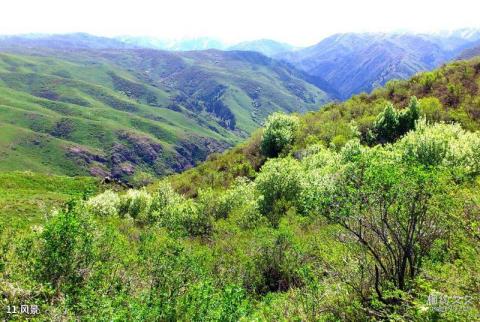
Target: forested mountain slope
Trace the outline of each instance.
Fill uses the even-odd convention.
[[[323,80],[308,76],[286,64],[276,62],[258,53],[209,51],[177,53],[142,49],[91,49],[93,41],[86,39],[87,44],[78,43],[81,48],[70,48],[69,43],[62,42],[55,48],[21,46],[4,46],[0,55],[0,127],[2,135],[0,143],[0,170],[29,170],[53,174],[111,176],[127,181],[140,183],[153,177],[185,169],[204,159],[211,152],[220,151],[234,144],[261,125],[264,118],[273,111],[303,112],[317,108],[333,97],[317,87]]]

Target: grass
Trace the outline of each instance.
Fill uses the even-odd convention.
[[[33,53],[23,48],[19,53],[0,53],[0,171],[29,170],[60,175],[88,175],[98,163],[73,158],[67,154],[70,147],[80,147],[106,158],[101,166],[107,171],[115,172],[109,158],[113,155],[116,144],[127,145],[118,135],[126,131],[149,142],[162,146],[164,155],[157,160],[173,160],[160,165],[170,173],[202,159],[184,160],[185,156],[176,151],[187,144],[191,150],[206,150],[205,146],[199,143],[205,138],[220,146],[234,145],[261,125],[262,119],[275,110],[291,111],[298,107],[302,110],[316,109],[329,98],[325,93],[300,79],[272,64],[219,52],[197,53],[167,53],[151,51],[91,51],[61,52],[37,50]],[[215,109],[210,107],[211,113],[204,112],[210,106],[214,106],[217,99],[222,100],[237,120],[237,126],[234,130],[223,127]],[[155,176],[160,175],[151,165],[137,160],[141,157],[137,153],[124,158],[134,169]],[[226,88],[222,97],[211,97],[219,83]],[[289,84],[296,84],[303,92],[299,97],[289,88]],[[302,101],[302,94],[317,98],[315,103]],[[250,91],[260,89],[259,99],[253,99]],[[122,179],[130,180],[136,173],[123,173]],[[176,102],[176,97],[181,94],[189,99],[183,102]],[[176,111],[169,108],[173,101],[177,106]],[[261,102],[262,106],[255,106],[254,102]]]
[[[44,222],[44,216],[50,211],[55,208],[62,207],[64,203],[73,198],[82,198],[87,195],[96,193],[99,189],[98,180],[91,177],[77,177],[55,176],[30,172],[0,172],[0,226],[7,226],[17,228],[24,228],[36,224],[40,224]]]

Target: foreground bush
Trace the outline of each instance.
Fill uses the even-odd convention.
[[[398,144],[402,146],[403,156],[406,160],[415,161],[428,166],[432,166],[443,165],[449,168],[458,178],[467,176],[472,177],[480,174],[480,135],[477,133],[472,133],[464,130],[457,124],[452,125],[450,124],[439,123],[431,125],[427,125],[426,121],[422,120],[417,125],[416,131],[410,133],[403,138]]]
[[[137,220],[137,221],[147,223],[151,218],[149,214],[150,213],[153,200],[152,196],[145,190],[136,190],[130,189],[125,194],[121,196],[120,200],[119,213],[122,217],[127,215]]]

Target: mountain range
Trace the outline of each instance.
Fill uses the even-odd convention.
[[[63,39],[49,47],[18,45],[0,41],[0,129],[2,136],[0,143],[0,170],[12,170],[29,169],[33,171],[71,175],[85,175],[110,176],[132,182],[189,168],[212,152],[220,151],[238,142],[261,125],[264,118],[273,111],[302,112],[316,109],[334,97],[320,88],[322,80],[308,75],[286,64],[254,52],[208,50],[187,52],[172,52],[147,49],[98,49],[97,43],[69,48]]]
[[[289,44],[275,41],[268,39],[258,39],[260,40],[248,41],[242,42],[228,48],[230,50],[254,51],[259,52],[265,55],[270,57],[274,57],[283,53],[290,52],[296,49],[295,47]]]
[[[458,56],[458,59],[470,59],[476,56],[480,56],[480,45],[478,45],[478,46],[466,49]]]
[[[362,92],[368,92],[392,79],[405,79],[419,72],[433,69],[461,55],[469,49],[480,45],[480,29],[469,28],[428,34],[400,33],[347,33],[331,35],[312,46],[301,48],[269,39],[261,39],[230,45],[214,38],[205,37],[174,39],[166,39],[142,36],[121,36],[113,38],[99,37],[83,33],[59,35],[28,35],[0,37],[0,47],[41,47],[61,49],[76,48],[103,49],[135,49],[143,48],[172,51],[198,51],[212,49],[227,51],[253,51],[290,64],[297,69],[328,82],[340,99],[346,99],[352,95]]]
[[[276,58],[286,61],[309,74],[322,77],[328,82],[339,92],[342,100],[361,92],[369,92],[392,79],[405,79],[421,71],[431,70],[456,57],[467,48],[473,47],[480,42],[480,31],[464,30],[453,33],[441,33],[432,35],[370,33],[359,34],[355,33],[337,34],[326,38],[316,45],[295,51],[278,54]]]
[[[190,168],[213,152],[221,151],[241,141],[261,125],[268,115],[276,111],[303,113],[318,109],[327,102],[345,99],[355,93],[368,92],[392,79],[407,78],[420,71],[432,69],[450,60],[475,55],[480,44],[480,31],[464,30],[455,32],[420,35],[408,34],[352,33],[332,35],[313,46],[301,49],[266,39],[226,46],[209,38],[167,43],[148,38],[130,37],[107,38],[81,33],[61,35],[0,36],[0,171],[27,170],[56,174],[109,176],[141,185],[152,178]],[[204,48],[220,47],[225,50]]]

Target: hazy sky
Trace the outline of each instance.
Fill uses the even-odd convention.
[[[337,32],[386,31],[408,30],[418,32],[425,32],[466,27],[480,27],[480,0],[469,0],[436,1],[430,0],[332,0],[328,1],[300,0],[287,1],[279,0],[244,0],[240,1],[220,0],[174,0],[170,1],[148,0],[117,1],[95,0],[4,0],[1,5],[0,34],[33,33],[61,33],[81,31],[104,36],[125,35],[144,35],[162,38],[176,38],[206,36],[220,39],[230,43],[261,38],[268,38],[288,42],[295,45],[307,45],[315,43],[326,36]]]

